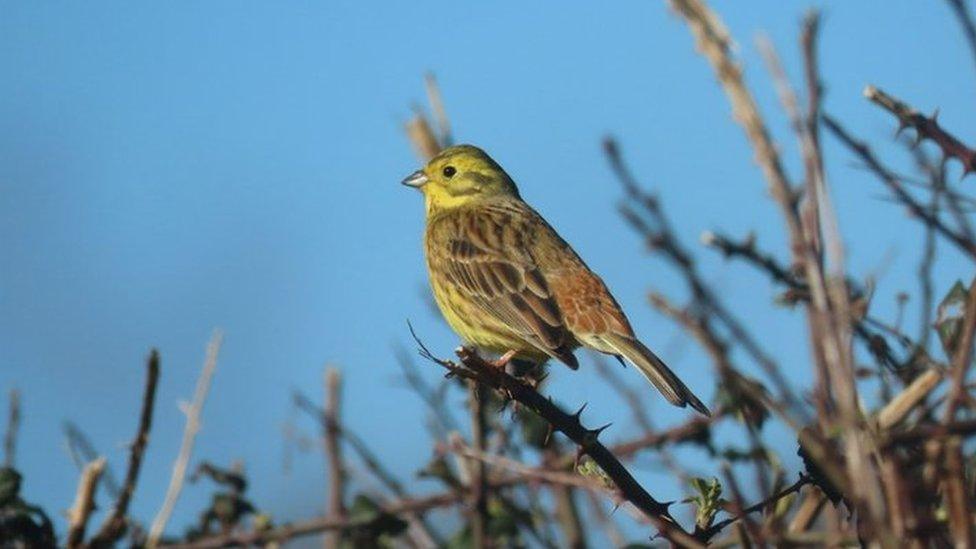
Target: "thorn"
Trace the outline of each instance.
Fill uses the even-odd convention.
[[[587,448],[597,443],[600,434],[606,429],[612,425],[612,423],[608,423],[604,425],[595,429],[585,431],[582,447]]]
[[[938,117],[940,113],[939,108],[935,108],[932,115],[931,114],[930,120],[933,124],[938,125]]]
[[[580,462],[583,456],[584,456],[584,452],[582,447],[578,447],[575,455],[574,464],[574,471],[579,469]]]
[[[587,406],[588,403],[584,403],[572,416],[577,422],[579,422],[581,415]]]
[[[900,136],[903,131],[909,127],[909,125],[903,121],[899,121],[898,127],[895,132],[893,136],[897,139]]]
[[[925,138],[925,137],[920,131],[916,130],[916,134],[912,145],[914,147],[918,147],[922,142]]]
[[[598,438],[601,433],[612,425],[612,422],[604,425],[593,430],[589,431],[589,433],[593,433],[594,438]]]
[[[963,171],[960,177],[960,181],[961,180],[971,173],[976,172],[976,158],[971,157],[963,161]]]
[[[548,446],[549,442],[554,431],[554,427],[552,424],[548,424],[546,434],[543,441],[543,446]]]

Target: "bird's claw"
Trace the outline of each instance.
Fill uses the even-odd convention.
[[[508,363],[516,357],[517,351],[513,350],[509,350],[504,354],[496,360],[491,362],[492,365],[497,368],[503,370],[507,367]]]

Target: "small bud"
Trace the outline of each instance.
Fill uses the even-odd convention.
[[[700,240],[703,245],[710,247],[715,245],[716,235],[711,231],[706,230],[701,233]]]

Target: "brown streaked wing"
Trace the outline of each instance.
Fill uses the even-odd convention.
[[[445,279],[482,312],[503,324],[533,347],[574,367],[577,363],[571,352],[573,341],[565,326],[558,306],[550,291],[546,280],[525,246],[525,237],[518,232],[525,231],[524,222],[510,211],[487,208],[454,212],[449,218],[437,220],[429,229],[428,253],[431,269],[444,275]]]

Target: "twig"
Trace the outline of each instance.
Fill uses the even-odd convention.
[[[957,347],[952,358],[952,383],[943,420],[944,425],[955,421],[956,413],[966,397],[965,381],[972,361],[974,338],[976,334],[976,277],[970,284],[969,292],[964,315],[964,319],[958,339]]]
[[[341,379],[339,370],[335,368],[328,368],[325,374],[325,389],[326,401],[324,414],[323,435],[328,466],[329,489],[328,504],[328,515],[340,520],[346,516],[346,511],[344,502],[345,482],[346,471],[344,466],[339,438],[340,433],[339,428],[341,401]],[[334,549],[339,547],[342,537],[337,533],[325,537],[324,547]]]
[[[425,381],[414,361],[414,357],[402,346],[398,345],[393,348],[397,361],[410,388],[421,398],[431,411],[436,429],[436,435],[442,438],[450,432],[459,431],[458,423],[445,403],[445,399]]]
[[[654,220],[657,228],[651,228],[628,207],[624,205],[622,212],[628,222],[648,240],[649,245],[661,250],[678,268],[684,277],[697,304],[714,314],[727,328],[732,338],[740,344],[771,379],[790,406],[797,410],[801,409],[799,402],[776,363],[761,346],[755,338],[727,308],[701,277],[691,256],[673,233],[669,220],[655,197],[642,191],[636,180],[624,162],[616,141],[607,137],[604,141],[604,152],[614,172],[630,199],[638,203]]]
[[[530,482],[534,481],[551,485],[572,487],[599,493],[606,493],[611,490],[605,485],[601,485],[578,474],[567,472],[551,467],[535,467],[501,455],[490,454],[465,445],[461,439],[453,439],[449,445],[450,451],[467,458],[490,465],[494,468],[503,469],[514,473]],[[620,503],[615,494],[611,493],[615,503]]]
[[[598,440],[598,436],[608,425],[592,430],[583,427],[578,416],[565,413],[550,400],[542,396],[534,389],[484,360],[471,350],[463,347],[456,351],[461,364],[437,358],[431,353],[413,333],[420,349],[421,355],[444,368],[451,374],[474,380],[498,392],[502,397],[515,400],[545,419],[552,427],[565,435],[578,445],[582,454],[589,455],[614,482],[624,497],[642,511],[655,525],[664,537],[675,543],[691,546],[699,546],[700,542],[687,534],[669,514],[668,504],[657,501],[645,490],[610,451]]]
[[[804,281],[778,262],[772,255],[760,250],[756,245],[754,236],[750,235],[740,242],[720,233],[707,231],[701,235],[701,242],[706,246],[718,250],[727,258],[739,258],[754,266],[769,276],[773,281],[786,286],[788,290],[783,299],[789,302],[809,302],[811,295],[810,288]],[[868,317],[862,319],[852,315],[851,319],[854,329],[854,335],[861,340],[870,352],[877,357],[879,362],[892,368],[897,368],[901,363],[890,351],[890,347],[881,336],[871,331],[866,324],[873,323],[898,337],[901,342],[912,342],[902,334]]]
[[[654,429],[645,406],[647,399],[642,397],[632,386],[628,384],[612,369],[614,365],[609,364],[602,356],[596,356],[594,360],[598,373],[623,400],[627,405],[635,422],[646,434],[651,433]]]
[[[937,113],[931,117],[926,117],[902,101],[888,94],[874,86],[867,86],[864,90],[864,96],[871,101],[894,115],[899,120],[899,131],[908,128],[914,129],[918,135],[918,139],[930,139],[939,146],[946,158],[955,158],[962,163],[965,175],[976,170],[976,152],[940,126],[937,120]]]
[[[207,346],[206,357],[200,376],[197,382],[192,401],[189,405],[182,406],[186,421],[180,449],[174,464],[172,474],[162,506],[152,522],[146,544],[151,549],[156,547],[180,495],[191,456],[196,436],[200,428],[200,418],[207,395],[216,367],[223,336],[221,330],[216,330]]]
[[[80,473],[88,463],[97,459],[101,454],[95,448],[85,433],[81,430],[79,426],[70,421],[64,421],[63,426],[67,447],[70,457]],[[117,498],[119,494],[119,488],[110,464],[106,464],[101,476],[99,484],[113,498]]]
[[[807,107],[802,126],[798,132],[802,144],[801,148],[805,167],[805,186],[807,190],[806,202],[800,209],[801,220],[804,225],[804,232],[814,257],[822,258],[823,249],[822,236],[823,230],[822,223],[826,222],[828,231],[836,231],[834,216],[825,216],[819,204],[826,200],[826,193],[819,125],[822,106],[823,85],[820,78],[817,50],[820,24],[820,12],[812,8],[803,19],[800,40],[807,94]]]
[[[326,516],[282,526],[269,530],[254,530],[246,532],[231,532],[183,543],[164,546],[169,549],[203,549],[236,546],[245,546],[273,542],[281,542],[291,539],[337,529],[344,530],[367,525],[371,522],[347,517],[341,520],[329,516]],[[455,505],[468,496],[463,487],[460,491],[452,489],[427,496],[409,499],[403,499],[381,506],[382,510],[391,515],[401,515],[412,512],[420,513],[437,508]],[[491,481],[492,487],[499,488],[524,483],[525,479],[519,476]]]
[[[101,457],[86,465],[80,478],[73,506],[68,513],[68,530],[65,540],[65,546],[70,549],[82,546],[88,521],[95,508],[95,496],[97,485],[105,466],[105,458]]]
[[[731,54],[732,40],[721,20],[700,0],[670,0],[671,7],[684,18],[696,39],[699,50],[711,64],[731,103],[734,118],[743,128],[753,146],[756,159],[766,178],[770,192],[783,211],[792,243],[802,242],[802,231],[796,209],[795,195],[791,188],[777,149],[770,136],[765,123],[751,94],[745,85],[741,69]]]
[[[895,426],[923,399],[942,381],[943,373],[935,369],[930,369],[915,378],[912,383],[894,398],[889,401],[878,413],[876,417],[878,428],[883,431],[887,431]]]
[[[974,62],[976,60],[976,26],[967,8],[965,0],[947,0],[954,12],[962,28],[972,54]]]
[[[896,432],[888,434],[885,441],[886,445],[894,445],[898,444],[909,445],[931,440],[939,440],[950,437],[964,436],[968,437],[976,434],[976,420],[971,419],[958,421],[948,424],[925,424],[906,431]]]
[[[3,463],[5,467],[14,467],[15,463],[16,445],[21,416],[20,401],[20,392],[16,389],[9,390],[9,403],[7,423],[4,438],[4,461]]]
[[[414,108],[415,112],[412,118],[407,121],[404,128],[408,138],[413,146],[416,153],[421,160],[426,161],[434,156],[451,143],[450,127],[439,89],[432,75],[428,74],[425,78],[425,84],[429,101],[438,127],[438,131],[434,131],[429,120],[420,107]]]
[[[946,507],[948,512],[949,529],[954,541],[954,547],[973,547],[973,520],[971,511],[969,490],[967,488],[965,460],[963,453],[961,440],[957,438],[950,438],[942,447],[943,460],[943,477]]]
[[[928,208],[919,202],[905,190],[896,176],[880,163],[865,143],[856,139],[848,132],[833,118],[825,114],[823,120],[828,129],[844,144],[860,157],[866,164],[882,181],[902,204],[906,206],[913,214],[972,258],[976,259],[976,244],[948,226],[936,215],[929,212]]]
[[[434,132],[425,116],[422,113],[418,112],[405,123],[404,129],[410,142],[413,146],[416,154],[422,161],[426,161],[433,157],[440,151],[441,147]]]
[[[470,484],[471,504],[471,526],[473,546],[477,549],[483,549],[492,545],[488,532],[488,498],[486,478],[484,465],[482,461],[476,459],[470,461],[468,469],[470,473],[468,480]],[[486,444],[487,430],[487,423],[485,415],[487,392],[476,382],[470,380],[468,388],[469,409],[471,424],[471,434],[475,452],[484,453]]]
[[[809,486],[807,490],[803,490],[802,500],[798,508],[794,514],[787,527],[786,532],[792,534],[805,532],[816,519],[823,507],[827,499],[819,489],[814,486]]]
[[[710,426],[728,416],[728,412],[725,407],[715,409],[710,417],[700,416],[695,416],[676,426],[666,430],[648,433],[629,441],[615,444],[609,448],[612,453],[620,457],[628,457],[644,449],[676,445],[687,442],[696,442],[701,441],[708,437]]]
[[[594,361],[599,374],[627,404],[631,411],[631,415],[637,424],[644,432],[645,436],[652,435],[655,431],[645,406],[646,400],[630,385],[624,381],[611,364],[601,356],[595,356]],[[658,446],[657,449],[660,455],[662,463],[676,476],[684,480],[688,480],[689,474],[680,467],[671,452],[663,446]],[[708,419],[720,417],[720,411],[714,411]],[[614,455],[622,455],[614,451]]]
[[[783,498],[788,496],[798,491],[811,482],[810,478],[805,475],[801,475],[798,480],[791,485],[761,501],[748,507],[743,508],[737,512],[737,516],[731,517],[712,525],[707,531],[709,539],[729,525],[733,523],[740,518],[749,514],[761,511],[774,504]]]
[[[138,478],[151,427],[157,385],[159,374],[159,355],[157,349],[151,349],[147,364],[147,369],[145,386],[142,399],[142,405],[136,435],[130,447],[128,466],[123,485],[118,495],[111,513],[107,516],[98,532],[91,541],[91,545],[96,547],[109,546],[120,538],[126,531],[126,515]]]
[[[379,459],[361,437],[341,424],[336,424],[339,434],[342,438],[356,454],[370,472],[388,489],[401,500],[408,499],[408,495],[400,482],[393,473],[383,466]],[[424,544],[439,546],[439,540],[421,514],[407,512],[405,517],[418,531],[418,536],[424,540]],[[321,424],[324,431],[327,422],[325,410],[314,403],[301,393],[296,391],[293,395],[293,400],[296,406],[310,415]]]
[[[753,540],[761,547],[767,546],[765,540],[763,533],[749,515],[751,514],[746,511],[744,500],[736,478],[728,464],[723,464],[722,469],[726,484],[732,498],[731,505],[734,516],[713,526],[718,529],[710,528],[706,530],[709,539],[722,528],[737,521],[741,528],[749,534],[748,538],[744,535],[742,536],[744,543],[748,539]],[[761,510],[764,506],[759,507]]]
[[[450,124],[439,87],[433,73],[427,73],[424,78],[428,101],[437,125],[437,140],[443,148],[451,145],[453,141]]]
[[[571,549],[586,549],[586,537],[575,498],[575,489],[565,485],[553,485],[552,490],[555,503],[555,515],[562,528],[563,534],[562,546]]]
[[[614,521],[610,519],[607,513],[603,507],[602,502],[597,495],[591,492],[587,492],[587,498],[590,504],[590,514],[594,517],[596,522],[604,529],[608,539],[613,547],[624,547],[626,544],[624,537]]]

